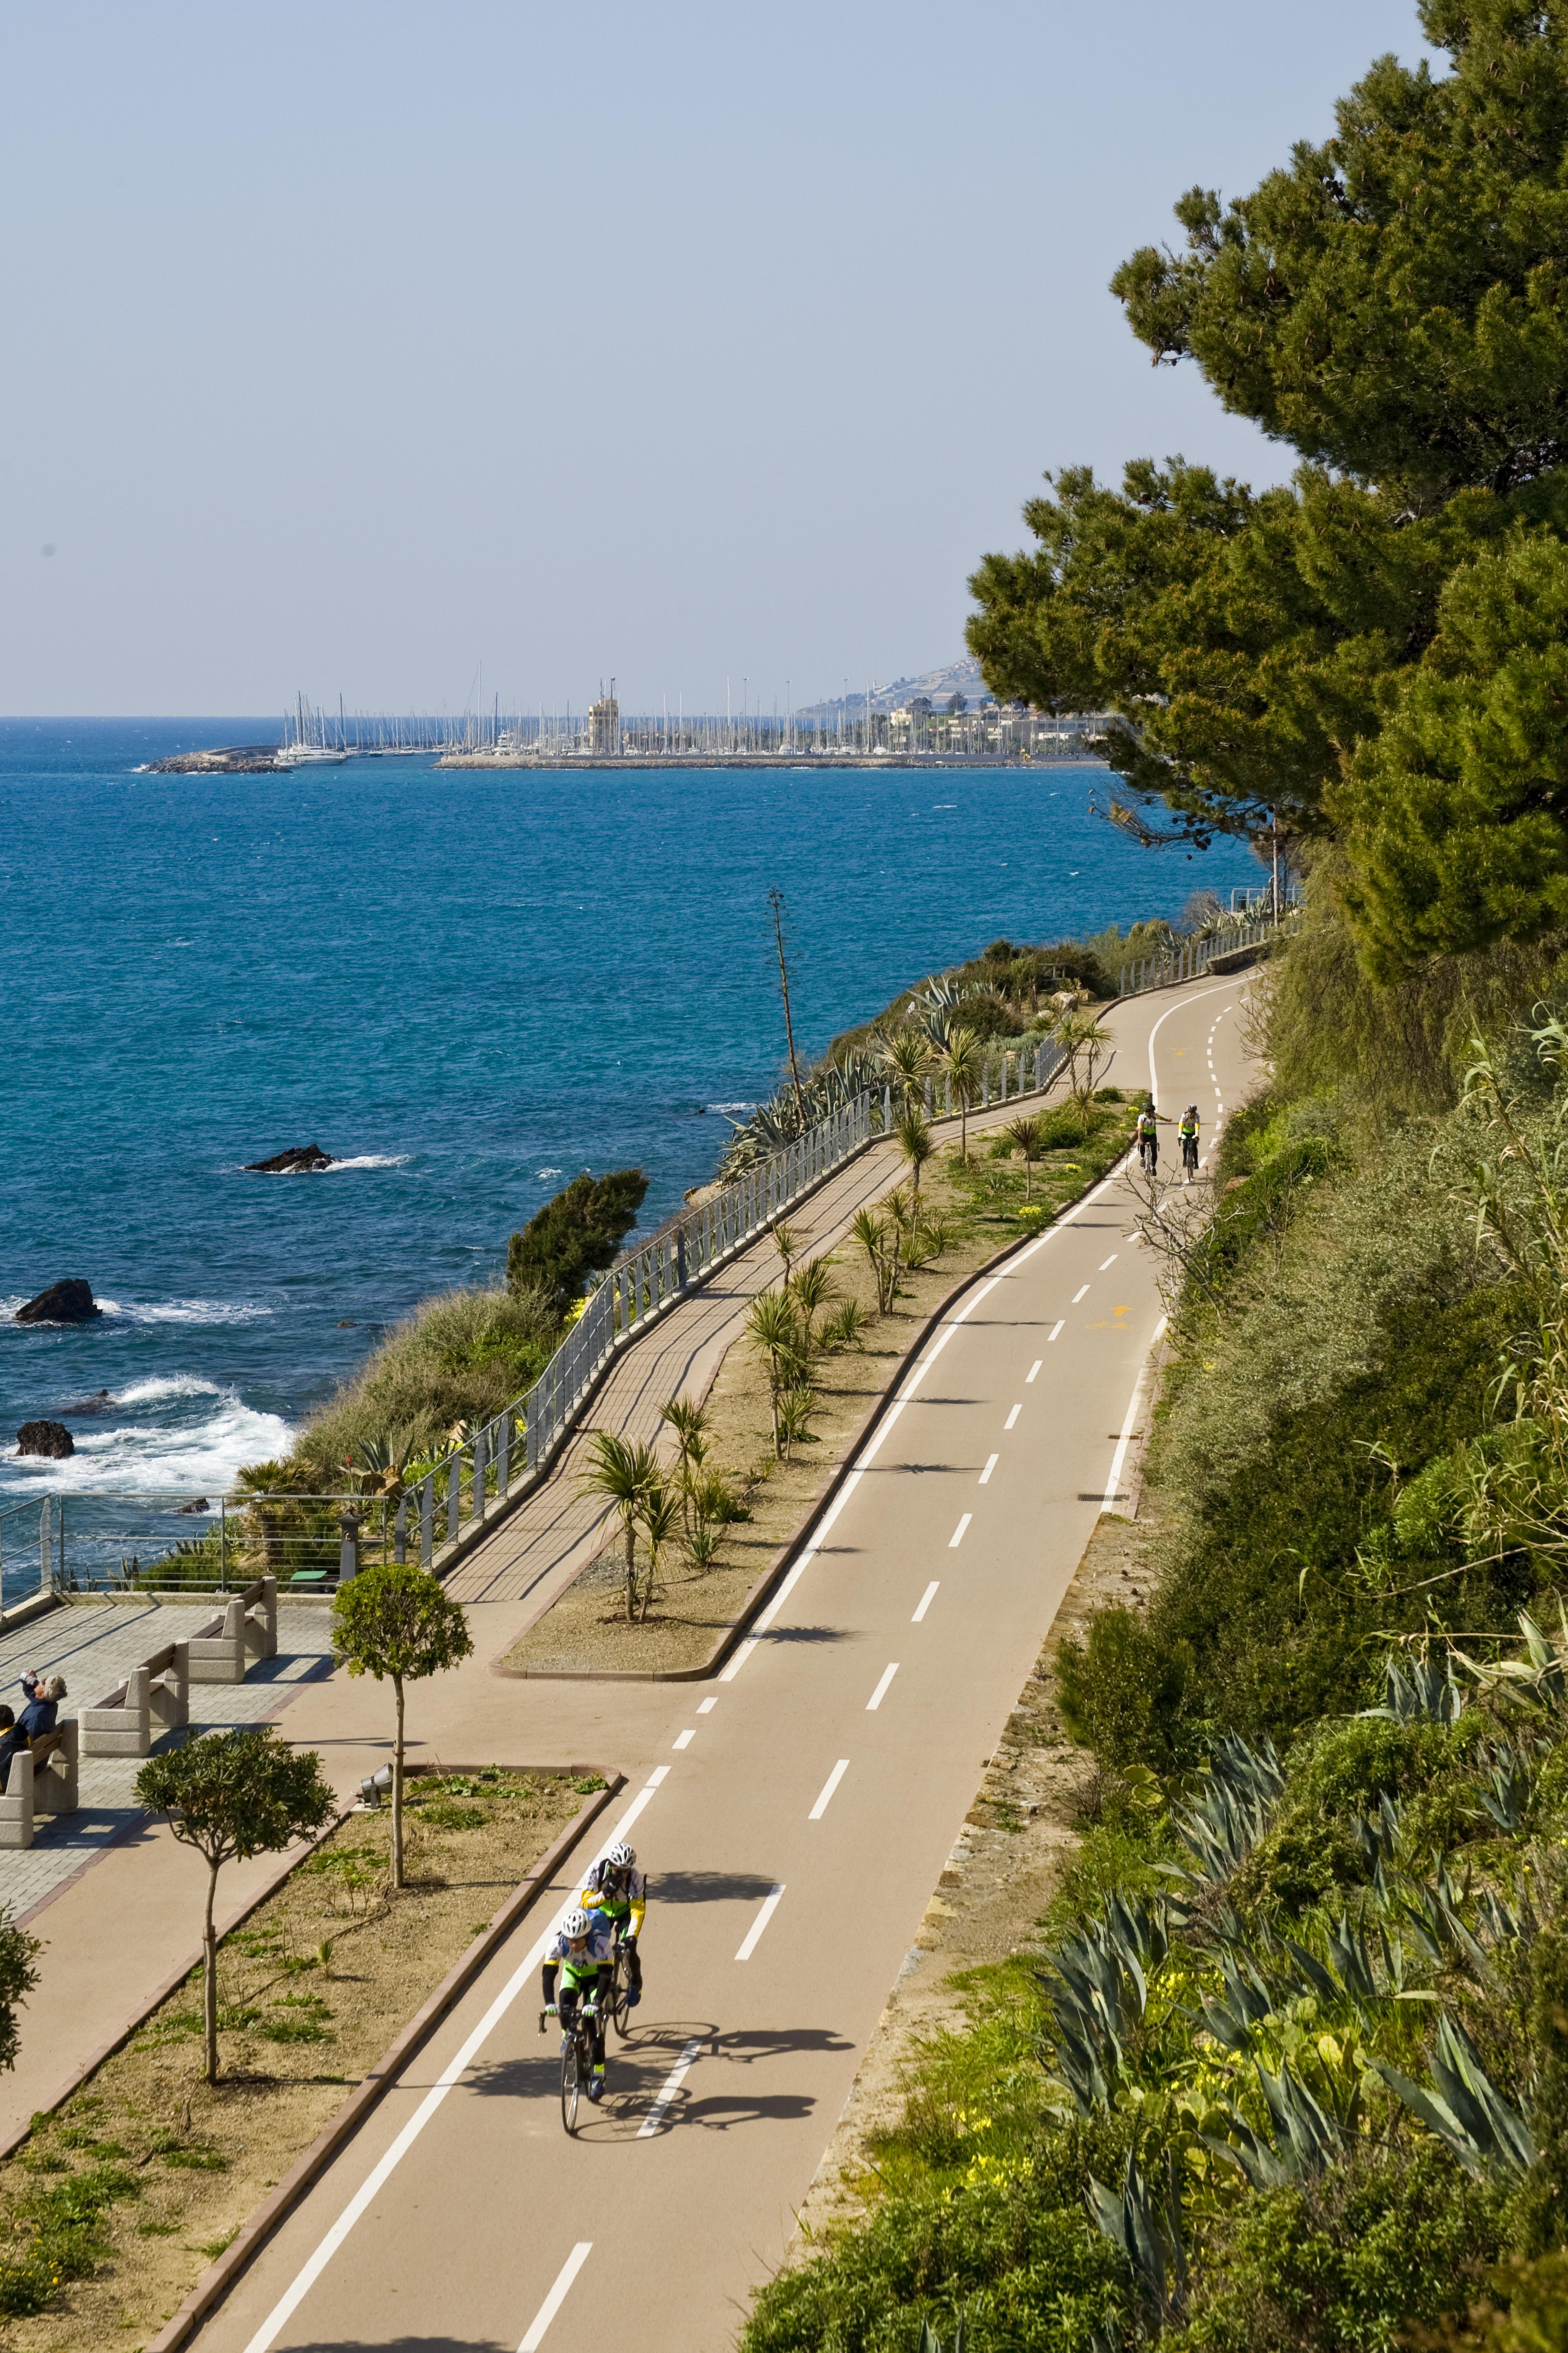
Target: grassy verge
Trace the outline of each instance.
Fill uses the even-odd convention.
[[[922,1323],[956,1283],[1027,1232],[1040,1229],[1111,1166],[1126,1149],[1136,1109],[1131,1103],[1098,1103],[1089,1140],[1056,1145],[1032,1172],[1027,1203],[1024,1166],[1005,1140],[973,1136],[967,1164],[953,1151],[926,1166],[921,1199],[947,1229],[946,1248],[928,1265],[902,1275],[890,1310],[878,1316],[876,1283],[867,1259],[844,1245],[835,1259],[836,1307],[853,1300],[866,1319],[860,1345],[832,1351],[813,1370],[818,1411],[787,1461],[774,1458],[765,1364],[744,1338],[730,1348],[710,1393],[708,1430],[713,1461],[738,1492],[747,1516],[725,1528],[718,1555],[702,1571],[679,1559],[664,1566],[662,1590],[643,1623],[626,1623],[622,1548],[614,1542],[507,1656],[508,1666],[590,1671],[611,1668],[662,1672],[700,1664],[734,1618],[751,1587],[786,1542],[842,1462],[867,1412],[891,1381]],[[805,1256],[810,1247],[804,1220],[794,1221]]]
[[[40,2116],[19,2155],[0,2168],[0,2307],[6,2345],[26,2353],[145,2343],[184,2297],[199,2273],[224,2249],[580,1807],[579,1789],[560,1777],[496,1771],[463,1779],[416,1779],[405,1890],[389,1892],[389,1816],[353,1814],[223,1945],[220,1962],[221,2081],[209,2088],[201,2078],[200,1970],[56,2113]]]

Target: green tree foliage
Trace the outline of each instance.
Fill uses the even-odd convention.
[[[582,1174],[543,1207],[521,1231],[510,1237],[506,1280],[513,1292],[534,1288],[543,1293],[562,1314],[584,1288],[588,1276],[610,1266],[637,1218],[649,1181],[639,1168],[614,1171],[600,1179]]]
[[[295,1751],[280,1741],[271,1725],[213,1733],[149,1759],[137,1774],[137,1799],[151,1811],[165,1814],[174,1837],[200,1852],[208,1869],[203,1930],[205,2073],[209,2084],[217,2079],[217,1971],[215,1904],[218,1873],[226,1862],[279,1851],[321,1829],[336,1809],[333,1793],[321,1774],[317,1752]]]
[[[1536,938],[1562,925],[1568,867],[1562,808],[1568,724],[1557,672],[1568,533],[1568,24],[1561,8],[1505,0],[1425,0],[1422,25],[1453,61],[1446,77],[1383,58],[1339,106],[1337,131],[1230,204],[1195,188],[1176,206],[1185,249],[1143,248],[1112,284],[1156,361],[1192,358],[1226,406],[1296,448],[1304,461],[1291,487],[1258,492],[1178,459],[1131,463],[1118,491],[1067,468],[1025,509],[1035,548],[986,558],[971,584],[980,607],[968,634],[994,688],[1046,707],[1110,709],[1109,757],[1136,791],[1163,795],[1199,840],[1217,828],[1253,832],[1270,812],[1299,832],[1343,838],[1354,873],[1347,898],[1373,972],[1392,980],[1436,955]]]
[[[0,2067],[14,2069],[19,2047],[18,2008],[39,1981],[35,1961],[42,1946],[16,1925],[8,1906],[0,1906]]]
[[[392,1836],[393,1885],[400,1890],[405,1883],[403,1826],[405,1684],[453,1668],[474,1649],[464,1612],[429,1572],[415,1565],[391,1563],[366,1567],[338,1590],[331,1624],[334,1648],[353,1676],[366,1674],[393,1683],[395,1708]]]

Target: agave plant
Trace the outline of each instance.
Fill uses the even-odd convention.
[[[1270,2139],[1258,2133],[1234,2106],[1227,2106],[1230,2137],[1200,2136],[1207,2148],[1237,2164],[1255,2190],[1262,2192],[1319,2173],[1343,2154],[1354,2131],[1358,2094],[1352,2090],[1345,2115],[1331,2115],[1284,2063],[1276,2076],[1258,2063],[1256,2070],[1274,2129]]]
[[[1128,2262],[1141,2301],[1161,2323],[1178,2318],[1184,2295],[1186,2272],[1185,2254],[1179,2226],[1180,2205],[1172,2158],[1170,2177],[1161,2194],[1150,2189],[1130,2148],[1120,2190],[1109,2189],[1090,2175],[1086,2200],[1091,2219]]]
[[[1284,1776],[1271,1740],[1254,1749],[1237,1735],[1226,1736],[1213,1750],[1208,1785],[1185,1806],[1173,1807],[1171,1819],[1180,1839],[1199,1867],[1195,1876],[1209,1883],[1225,1879],[1240,1865],[1264,1831],[1273,1807],[1284,1788]]]
[[[1114,2081],[1124,2066],[1126,2042],[1146,2014],[1149,1978],[1163,1960],[1169,1948],[1168,1910],[1163,1901],[1126,1897],[1119,1893],[1111,1897],[1104,1915],[1052,1950],[1038,1978],[1051,2003],[1055,2025],[1054,2055],[1059,2075],[1080,2116],[1110,2106]]]
[[[1405,1723],[1428,1718],[1449,1725],[1458,1720],[1464,1704],[1463,1695],[1454,1680],[1451,1656],[1441,1662],[1430,1658],[1411,1661],[1407,1672],[1392,1654],[1385,1662],[1386,1703],[1382,1706],[1361,1711],[1361,1715]]]
[[[1448,2147],[1465,2168],[1477,2178],[1520,2178],[1535,2160],[1535,2145],[1526,2119],[1494,2088],[1462,2023],[1444,2012],[1440,2018],[1436,2048],[1429,2063],[1434,2084],[1426,2089],[1380,2060],[1373,2063],[1392,2090]]]

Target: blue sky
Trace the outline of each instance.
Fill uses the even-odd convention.
[[[1125,252],[1172,232],[1171,202],[1197,180],[1236,194],[1331,121],[1332,101],[1381,50],[1421,54],[1414,9],[1379,0],[1205,0],[1089,8],[1063,0],[633,6],[250,0],[245,7],[125,0],[0,0],[6,134],[0,163],[5,431],[0,438],[0,709],[9,712],[263,712],[305,691],[353,708],[461,708],[470,691],[559,709],[616,672],[626,706],[722,707],[727,679],[764,708],[945,661],[962,651],[965,575],[987,548],[1018,543],[1017,510],[1047,466],[1179,451],[1261,480],[1289,472],[1288,456],[1218,410],[1191,370],[1152,370],[1104,288]]]

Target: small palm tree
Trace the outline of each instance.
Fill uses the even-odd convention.
[[[917,1029],[904,1029],[889,1035],[882,1034],[875,1040],[878,1063],[884,1069],[905,1106],[917,1100],[924,1080],[931,1067],[931,1041]]]
[[[599,1430],[592,1434],[588,1460],[579,1474],[579,1491],[605,1499],[620,1525],[624,1540],[627,1622],[632,1622],[637,1609],[636,1529],[646,1502],[664,1484],[654,1449],[644,1443],[631,1445],[612,1432]]]
[[[830,1257],[819,1256],[794,1272],[789,1279],[786,1287],[800,1314],[807,1363],[820,1345],[814,1320],[818,1312],[837,1299],[839,1293],[833,1273],[834,1261]]]
[[[910,1171],[912,1193],[917,1203],[922,1167],[934,1153],[935,1147],[929,1124],[918,1104],[913,1102],[906,1102],[895,1123],[895,1137]]]
[[[779,1417],[779,1399],[784,1388],[794,1385],[805,1370],[805,1345],[795,1303],[781,1288],[762,1292],[754,1301],[747,1316],[746,1332],[752,1344],[767,1359],[775,1452],[783,1452]]]
[[[794,1257],[797,1255],[807,1237],[784,1221],[773,1228],[773,1240],[784,1263],[785,1277],[787,1281]]]
[[[1087,1139],[1090,1117],[1090,1104],[1096,1080],[1112,1050],[1112,1041],[1103,1024],[1094,1015],[1069,1011],[1056,1025],[1056,1036],[1065,1054],[1068,1093],[1072,1096],[1082,1134]]]
[[[1006,1137],[1020,1152],[1026,1169],[1026,1202],[1032,1198],[1032,1167],[1044,1156],[1046,1124],[1043,1114],[1034,1114],[1021,1117],[1008,1124],[1005,1130]]]
[[[852,1223],[851,1235],[856,1244],[866,1255],[877,1282],[879,1313],[884,1313],[889,1303],[889,1271],[890,1229],[887,1220],[878,1217],[868,1208],[863,1208],[857,1212]]]
[[[683,1527],[682,1495],[674,1488],[660,1484],[644,1497],[637,1515],[647,1542],[650,1558],[648,1572],[643,1587],[638,1621],[646,1620],[649,1601],[659,1583],[665,1552]]]
[[[948,1032],[946,1042],[937,1058],[939,1066],[951,1083],[961,1114],[961,1158],[967,1162],[967,1113],[982,1089],[983,1049],[974,1032],[966,1027],[956,1026]]]
[[[779,1399],[778,1420],[783,1444],[783,1460],[790,1461],[793,1444],[806,1435],[810,1419],[817,1402],[815,1393],[807,1387],[801,1385],[787,1389]]]

